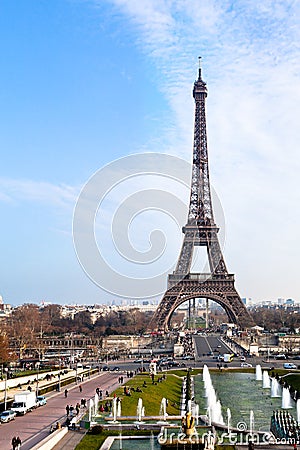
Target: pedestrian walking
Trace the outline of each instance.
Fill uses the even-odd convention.
[[[82,387],[83,386],[79,385],[79,390],[81,394],[82,391]]]
[[[68,417],[69,416],[70,408],[68,404],[66,407],[66,411]]]
[[[65,397],[66,399],[68,395],[68,391],[66,388],[64,392]]]
[[[22,443],[20,438],[19,435],[16,439],[16,450],[20,450],[21,446],[21,442]]]
[[[11,442],[13,450],[16,450],[17,443],[16,442],[17,439],[15,435],[12,439],[12,442]]]

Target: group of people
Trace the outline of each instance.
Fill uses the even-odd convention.
[[[106,401],[105,403],[100,405],[99,410],[101,413],[106,412],[107,412],[111,411],[112,407],[112,402],[110,401]]]
[[[133,376],[138,372],[136,371],[127,371],[127,378],[133,378]]]
[[[21,440],[19,436],[14,436],[12,439],[12,446],[13,450],[19,450],[21,447]]]
[[[74,414],[74,409],[73,405],[66,405],[66,412],[67,416],[71,415],[72,417]],[[80,411],[80,406],[79,402],[78,402],[75,407],[76,415],[78,415]],[[86,400],[83,399],[82,398],[81,402],[81,405],[84,406],[86,404]],[[83,400],[84,400],[84,402],[82,401]]]

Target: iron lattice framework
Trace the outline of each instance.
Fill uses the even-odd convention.
[[[180,304],[190,299],[199,298],[206,298],[214,300],[224,308],[231,322],[239,324],[241,327],[252,326],[253,322],[239,295],[234,286],[234,275],[228,273],[220,246],[217,233],[219,229],[215,224],[212,205],[209,175],[206,124],[206,112],[205,105],[207,94],[206,84],[202,79],[200,66],[199,75],[194,84],[193,95],[195,102],[195,117],[192,174],[189,210],[187,224],[183,228],[184,238],[179,258],[174,272],[168,276],[168,287],[151,321],[152,329],[168,330],[172,314]],[[210,273],[195,274],[190,272],[195,246],[206,246],[208,258]]]

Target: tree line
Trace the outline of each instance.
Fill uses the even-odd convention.
[[[19,353],[26,353],[26,349],[37,348],[41,345],[42,338],[49,336],[61,336],[72,333],[80,334],[97,337],[106,336],[116,334],[143,334],[145,331],[149,322],[149,315],[142,312],[137,309],[132,309],[128,311],[112,311],[105,315],[100,315],[94,323],[91,314],[88,310],[79,311],[71,317],[63,317],[62,312],[62,306],[55,304],[47,305],[41,309],[35,304],[25,304],[13,310],[11,316],[2,323],[0,335],[0,365],[12,360],[17,357],[13,350],[17,348]]]

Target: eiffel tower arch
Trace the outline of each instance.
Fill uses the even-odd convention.
[[[195,110],[193,160],[190,199],[187,224],[183,228],[184,237],[181,250],[175,271],[168,276],[168,287],[151,321],[150,328],[168,331],[171,318],[178,306],[188,300],[198,298],[204,298],[213,300],[223,307],[227,314],[230,322],[235,323],[242,327],[248,327],[254,325],[253,321],[241,299],[234,285],[234,275],[228,273],[218,239],[218,233],[219,229],[215,223],[212,204],[209,174],[206,125],[206,110],[205,105],[207,94],[206,83],[202,80],[200,63],[199,66],[199,73],[193,89],[193,97],[195,101]],[[190,273],[195,246],[205,246],[207,251],[210,273]]]

